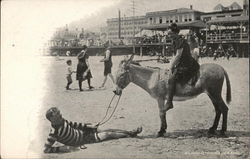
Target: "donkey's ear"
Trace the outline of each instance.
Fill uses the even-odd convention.
[[[125,61],[128,61],[129,58],[128,55],[125,55],[124,58]]]
[[[129,59],[128,62],[131,62],[133,59],[134,58],[134,54],[132,54]]]

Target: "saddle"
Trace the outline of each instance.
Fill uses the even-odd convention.
[[[182,69],[174,70],[174,71],[172,74],[171,71],[167,69],[168,70],[160,70],[159,73],[159,80],[164,80],[167,84],[168,82],[169,76],[172,75],[170,76],[174,75],[177,83],[182,84],[180,85],[185,85],[185,84],[189,85],[194,86],[198,80],[200,76],[199,70],[197,70],[194,72],[193,72],[194,70],[190,70]]]

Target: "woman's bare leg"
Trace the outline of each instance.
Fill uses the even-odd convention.
[[[105,84],[107,80],[107,76],[104,76],[104,78],[101,86],[100,87],[100,88],[104,87]]]
[[[130,131],[115,129],[111,129],[98,131],[97,136],[98,134],[99,139],[102,141],[114,139],[124,138],[129,137],[133,137],[138,136],[136,135],[142,132],[142,127],[138,127],[137,129]]]
[[[111,79],[114,85],[115,81],[113,75],[110,73],[108,74]]]

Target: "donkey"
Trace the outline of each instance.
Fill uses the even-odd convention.
[[[223,115],[222,128],[220,132],[220,136],[226,137],[225,132],[227,129],[227,124],[228,108],[221,96],[222,89],[225,76],[226,80],[227,90],[226,96],[226,100],[229,104],[231,100],[231,90],[230,81],[227,72],[220,66],[216,64],[202,64],[198,73],[199,75],[197,81],[194,86],[188,83],[184,84],[177,84],[174,98],[173,101],[183,101],[194,98],[202,93],[206,93],[211,100],[214,106],[216,114],[215,117],[214,122],[211,128],[209,128],[208,133],[210,135],[215,135],[215,132],[218,126],[221,114]],[[167,126],[166,117],[166,113],[169,108],[166,107],[165,102],[167,95],[168,79],[169,71],[144,67],[137,64],[133,64],[133,59],[134,55],[131,55],[129,59],[122,60],[119,65],[116,75],[116,87],[114,91],[115,95],[121,95],[123,89],[131,82],[137,85],[149,93],[152,97],[156,99],[158,103],[161,126],[157,136],[159,137],[163,136],[166,132]]]

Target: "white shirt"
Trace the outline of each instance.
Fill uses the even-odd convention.
[[[73,73],[72,68],[72,66],[68,66],[67,69],[66,75],[71,75]]]

